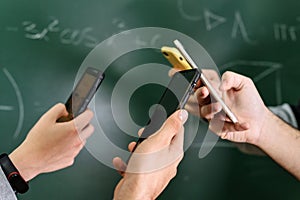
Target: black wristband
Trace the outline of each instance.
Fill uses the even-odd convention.
[[[1,154],[0,157],[0,164],[3,171],[6,176],[6,177],[14,191],[22,194],[28,191],[29,187],[28,183],[23,179],[14,165],[9,158],[7,154]]]

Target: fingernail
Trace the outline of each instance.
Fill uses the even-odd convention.
[[[188,118],[188,112],[184,109],[182,109],[179,113],[179,117],[182,122],[185,123]]]

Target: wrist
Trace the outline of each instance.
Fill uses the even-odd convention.
[[[270,134],[271,131],[269,130],[275,130],[273,129],[277,127],[276,126],[277,122],[276,117],[271,111],[267,109],[266,113],[264,116],[264,118],[262,126],[260,130],[259,136],[256,142],[255,141],[255,145],[261,148],[265,146],[265,144],[268,144],[272,136]]]
[[[9,153],[9,157],[12,162],[18,170],[20,174],[26,182],[30,180],[39,174],[35,168],[33,166],[34,162],[33,164],[28,158],[28,154],[27,157],[25,152],[25,155],[19,152],[19,151],[23,152],[17,148],[10,154]]]
[[[1,168],[12,188],[15,192],[23,194],[23,193],[27,192],[29,188],[28,184],[20,174],[20,173],[14,164],[6,153],[4,153],[0,155],[0,164]]]
[[[143,185],[144,182],[140,175],[135,175],[133,174],[128,176],[128,174],[126,174],[124,178],[122,186],[121,186],[117,195],[114,199],[117,200],[128,200],[126,199],[135,200],[152,200],[154,199],[153,194],[148,193],[150,192],[150,191],[148,187],[144,184]]]

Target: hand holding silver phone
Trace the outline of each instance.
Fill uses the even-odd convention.
[[[225,103],[221,97],[220,97],[215,89],[209,81],[201,70],[195,63],[189,55],[181,43],[177,40],[175,40],[174,43],[177,48],[180,52],[184,58],[185,58],[192,68],[197,69],[200,71],[201,75],[200,74],[200,79],[202,82],[208,89],[213,98],[221,104],[223,110],[233,123],[238,123],[238,119],[237,118],[227,105]]]

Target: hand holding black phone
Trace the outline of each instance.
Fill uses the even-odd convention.
[[[141,136],[138,140],[133,150],[134,151],[139,144],[145,139],[160,129],[160,128],[168,117],[178,109],[183,109],[189,98],[200,77],[200,72],[196,69],[192,69],[188,70],[178,71],[172,78],[167,88],[164,92],[153,113],[148,124],[145,128]]]

